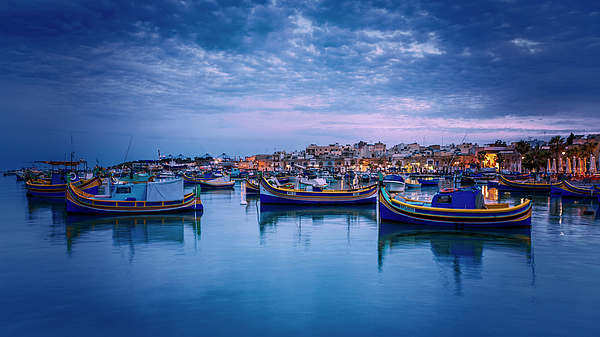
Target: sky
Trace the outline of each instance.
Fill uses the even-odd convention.
[[[424,145],[469,142],[483,144],[499,139],[508,142],[538,138],[547,140],[557,135],[600,133],[600,2],[584,0],[554,2],[509,0],[453,1],[310,1],[164,0],[160,1],[44,0],[4,0],[0,2],[0,169],[21,168],[36,160],[69,160],[71,153],[93,165],[111,166],[127,160],[156,159],[161,154],[250,156],[259,153],[300,150],[311,144],[353,144],[359,141],[387,143],[388,148],[399,143],[417,142]]]

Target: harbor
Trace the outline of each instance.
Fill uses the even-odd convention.
[[[260,194],[246,194],[241,190],[245,180],[237,179],[232,189],[203,189],[200,194],[203,211],[195,211],[116,215],[91,215],[67,212],[64,199],[28,197],[26,184],[10,176],[0,177],[4,234],[1,238],[1,323],[8,335],[58,334],[65,331],[90,336],[207,334],[212,335],[280,335],[303,336],[317,332],[329,335],[359,336],[403,331],[414,335],[455,334],[469,331],[468,335],[505,335],[518,329],[520,334],[565,335],[575,331],[582,335],[594,335],[599,293],[594,291],[600,272],[600,212],[597,199],[564,199],[553,194],[531,195],[531,225],[517,228],[443,228],[382,221],[377,204],[341,205],[289,205],[261,203]],[[521,204],[529,194],[503,192],[484,186],[480,188],[485,204]],[[430,200],[441,191],[438,186],[406,189],[398,194],[413,200]],[[327,188],[347,188],[340,180]],[[184,193],[193,192],[196,185],[184,185]],[[69,318],[68,330],[63,324]]]

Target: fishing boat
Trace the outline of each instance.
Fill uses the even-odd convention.
[[[372,185],[364,188],[344,190],[324,190],[317,186],[307,185],[304,189],[296,188],[288,188],[279,186],[275,180],[263,177],[260,183],[260,203],[290,204],[317,205],[339,205],[356,204],[373,203],[377,203],[377,185]]]
[[[390,194],[385,188],[381,189],[379,197],[379,213],[382,220],[394,221],[419,225],[436,226],[442,226],[484,228],[498,228],[531,226],[531,216],[532,206],[530,200],[526,199],[522,204],[511,207],[507,203],[499,204],[485,204],[479,187],[458,188],[444,189],[436,193],[431,202],[413,200]]]
[[[407,178],[409,179],[404,179],[405,184],[406,188],[421,188],[422,184],[418,182],[418,180]]]
[[[403,178],[399,175],[395,174],[390,174],[392,175],[386,175],[383,180],[383,183],[387,190],[391,192],[403,192],[405,189],[405,183]]]
[[[563,197],[572,198],[577,198],[594,197],[596,194],[593,188],[586,188],[575,186],[567,181],[563,181],[556,183],[552,184],[551,189],[551,194],[559,194]]]
[[[183,211],[203,211],[199,190],[184,195],[183,179],[177,179],[159,182],[149,182],[145,184],[135,184],[129,183],[109,186],[109,194],[103,195],[97,195],[86,193],[72,183],[67,186],[67,212],[75,213],[104,214],[114,213],[121,214],[149,213]]]
[[[27,193],[30,196],[34,197],[57,198],[65,198],[67,189],[67,181],[72,181],[74,185],[86,193],[97,194],[99,188],[102,184],[101,179],[96,177],[88,180],[79,179],[77,175],[72,171],[67,179],[60,173],[53,173],[50,180],[40,179],[30,180],[26,181]]]
[[[439,186],[439,181],[441,181],[437,178],[418,178],[417,181],[420,185],[421,183],[421,187],[432,187]]]
[[[596,195],[598,199],[598,202],[600,202],[600,185],[594,185],[594,187],[593,188]]]
[[[184,184],[198,184],[202,181],[206,181],[215,179],[220,177],[222,176],[218,176],[212,172],[207,172],[200,175],[193,175],[189,173],[183,173],[182,177],[184,182]]]
[[[198,186],[199,186],[204,189],[230,189],[234,188],[235,182],[236,181],[231,180],[229,176],[226,176],[222,177],[209,180],[201,180],[197,182]]]
[[[551,183],[542,183],[534,181],[530,182],[526,182],[514,181],[509,180],[502,175],[498,175],[498,185],[497,189],[500,191],[518,192],[541,193],[551,193]]]
[[[260,185],[254,180],[253,180],[246,178],[244,182],[245,184],[245,188],[246,194],[259,194],[260,190]]]

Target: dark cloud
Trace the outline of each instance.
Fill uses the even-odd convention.
[[[0,2],[0,85],[13,94],[3,93],[0,109],[11,116],[11,127],[18,133],[35,132],[42,138],[46,129],[67,134],[73,130],[103,134],[100,130],[126,138],[127,133],[155,133],[148,141],[172,142],[174,147],[191,139],[225,145],[228,138],[243,139],[254,148],[261,140],[283,138],[282,127],[297,138],[297,147],[333,138],[356,139],[367,137],[395,140],[416,137],[419,128],[429,128],[438,134],[456,132],[490,134],[497,129],[498,136],[521,137],[532,130],[564,130],[563,116],[572,116],[574,129],[598,120],[600,73],[597,62],[600,46],[599,5],[589,1],[558,3],[522,1],[275,1],[185,1],[8,1]],[[195,122],[206,139],[189,136]],[[255,150],[231,143],[232,150],[244,154]],[[414,126],[377,124],[404,123],[411,118],[418,119]],[[314,126],[295,119],[296,115],[314,121]],[[452,120],[446,127],[440,118]],[[43,116],[38,122],[31,114]],[[267,117],[268,123],[255,121]]]

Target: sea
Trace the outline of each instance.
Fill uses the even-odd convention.
[[[599,336],[600,332],[600,212],[597,199],[564,200],[546,195],[534,195],[531,230],[439,230],[379,221],[376,205],[341,207],[288,207],[261,205],[258,197],[242,196],[239,181],[234,190],[201,192],[204,211],[158,215],[99,217],[66,215],[64,200],[28,199],[25,184],[8,175],[0,179],[0,336],[406,336]],[[527,195],[507,194],[483,187],[487,202],[520,203]],[[413,199],[428,200],[437,189],[425,188],[403,192]]]

